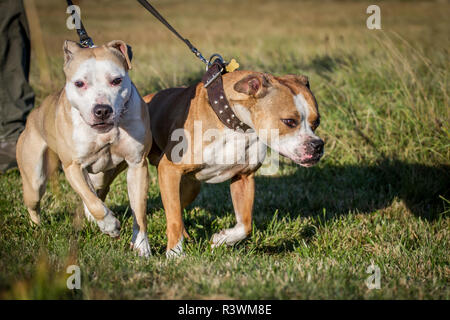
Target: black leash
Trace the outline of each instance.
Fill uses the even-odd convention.
[[[80,23],[80,28],[76,28],[77,33],[80,39],[80,44],[84,47],[88,47],[90,48],[94,46],[92,39],[88,36],[87,32],[82,23],[80,15],[79,17],[77,13],[75,10],[70,14],[74,17],[75,21],[75,26],[76,24],[77,19],[78,19]],[[67,3],[68,7],[73,6],[73,4],[71,0],[67,0]]]
[[[231,108],[223,87],[222,75],[228,72],[232,72],[239,67],[239,64],[233,59],[227,64],[219,54],[213,54],[208,60],[204,58],[200,51],[193,46],[189,40],[181,36],[153,6],[146,0],[136,0],[163,24],[182,41],[188,46],[188,47],[202,62],[206,64],[206,72],[202,79],[203,84],[207,91],[209,103],[219,119],[225,126],[233,130],[245,132],[252,129],[240,120]]]
[[[154,16],[179,38],[182,42],[183,41],[196,56],[199,59],[208,66],[210,65],[210,61],[204,58],[200,51],[193,46],[189,40],[181,36],[167,21],[150,3],[145,0],[136,0]]]

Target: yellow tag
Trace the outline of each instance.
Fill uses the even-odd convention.
[[[239,68],[239,65],[235,59],[232,59],[228,64],[226,67],[226,71],[228,72],[232,72]]]

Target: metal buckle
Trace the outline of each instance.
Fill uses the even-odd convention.
[[[214,61],[218,59],[221,63],[222,66],[226,64],[224,60],[221,55],[217,54],[219,53],[214,53],[213,56],[212,54],[208,60],[207,66],[206,67],[206,71],[208,71],[209,67],[212,65],[213,61],[212,61],[214,57],[218,57]],[[223,67],[221,71],[222,73],[223,69]]]

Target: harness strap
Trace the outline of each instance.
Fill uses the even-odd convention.
[[[228,101],[223,87],[222,72],[224,67],[217,58],[211,65],[203,77],[202,81],[207,90],[209,102],[217,116],[224,125],[233,130],[241,130],[245,132],[252,128],[240,120],[233,111]]]

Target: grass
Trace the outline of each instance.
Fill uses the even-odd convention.
[[[80,218],[80,201],[60,172],[54,179],[42,201],[43,221],[41,227],[31,227],[22,199],[20,176],[16,169],[0,177],[0,297],[16,299],[177,299],[181,298],[284,299],[449,299],[450,134],[449,129],[449,5],[447,1],[434,2],[380,1],[383,30],[368,30],[365,25],[367,2],[357,1],[298,2],[294,1],[220,1],[220,15],[217,11],[219,1],[153,1],[163,15],[206,55],[219,52],[228,59],[235,57],[243,68],[280,74],[297,73],[308,75],[322,115],[318,133],[326,142],[326,155],[316,167],[304,169],[283,158],[276,176],[258,176],[253,231],[249,239],[231,248],[210,249],[209,240],[212,234],[235,223],[227,183],[204,186],[199,197],[183,214],[192,241],[186,244],[187,257],[173,261],[165,260],[165,222],[155,168],[150,167],[151,182],[148,205],[149,236],[154,256],[147,260],[138,258],[128,249],[132,224],[126,191],[126,180],[123,174],[115,181],[106,202],[117,215],[123,226],[120,239],[114,241]],[[126,40],[134,49],[132,77],[142,95],[162,88],[199,81],[203,67],[179,41],[132,0],[111,4],[106,1],[82,1],[82,19],[94,41],[100,43],[115,39]],[[76,39],[75,33],[64,28],[65,12],[62,1],[46,0],[37,3],[52,80],[50,84],[40,82],[38,65],[33,63],[31,79],[39,103],[50,90],[63,86],[61,46],[64,39]],[[72,291],[65,288],[66,266],[79,264],[82,274],[82,290]],[[381,289],[369,290],[365,284],[367,268],[373,262],[381,270]]]

